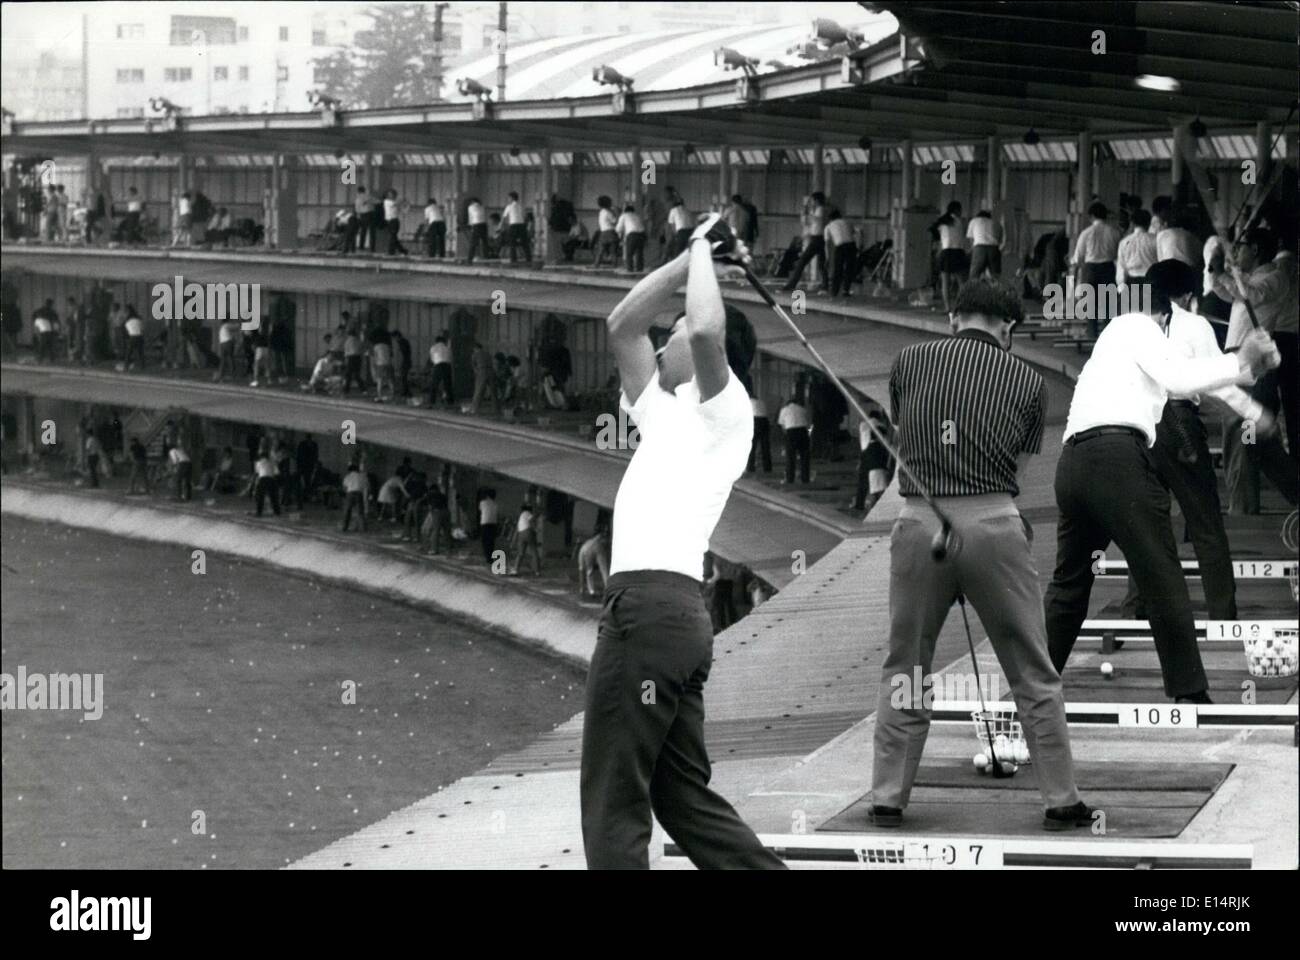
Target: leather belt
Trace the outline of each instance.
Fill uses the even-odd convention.
[[[1100,436],[1116,434],[1127,434],[1137,437],[1145,443],[1147,439],[1145,433],[1136,427],[1114,425],[1116,426],[1100,426],[1081,431],[1072,435],[1067,439],[1066,443],[1072,445]]]

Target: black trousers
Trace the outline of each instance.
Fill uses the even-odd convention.
[[[855,243],[838,244],[835,248],[831,282],[831,296],[838,296],[842,291],[847,297],[850,293],[858,256],[858,249]]]
[[[782,861],[764,847],[727,801],[708,787],[712,770],[705,745],[703,689],[712,663],[713,634],[697,581],[680,574],[661,571],[617,572],[609,580],[586,688],[580,785],[582,827],[587,864],[590,869],[648,869],[652,814],[697,867],[705,869],[784,869]]]
[[[353,382],[360,389],[364,391],[365,387],[362,381],[362,355],[351,355],[345,357],[345,371],[344,394],[349,393]]]
[[[808,483],[810,475],[810,441],[809,428],[805,427],[787,429],[785,433],[785,479],[786,483],[793,483],[795,476],[795,462],[797,457],[799,463],[799,477],[801,482]]]
[[[433,364],[430,391],[430,405],[435,405],[443,398],[449,404],[454,404],[454,396],[452,384],[452,368],[450,363]]]
[[[1096,338],[1105,322],[1109,320],[1108,309],[1110,298],[1101,288],[1105,286],[1114,286],[1117,281],[1116,264],[1112,261],[1100,263],[1086,263],[1082,265],[1079,277],[1080,282],[1092,285],[1094,294],[1094,309],[1087,319],[1090,337]]]
[[[1044,600],[1049,652],[1057,672],[1063,671],[1087,612],[1094,576],[1094,554],[1116,543],[1132,570],[1147,609],[1167,695],[1173,697],[1206,691],[1207,681],[1197,642],[1189,593],[1179,560],[1168,513],[1168,495],[1160,480],[1153,457],[1141,435],[1127,432],[1102,434],[1076,442],[1074,436],[1064,445],[1055,476],[1055,492],[1059,513],[1056,567]]]
[[[435,221],[427,225],[425,236],[426,246],[426,254],[431,258],[440,258],[445,257],[446,221]]]
[[[1281,363],[1277,370],[1282,409],[1286,420],[1285,426],[1289,450],[1293,459],[1300,459],[1300,441],[1297,436],[1300,429],[1300,410],[1296,409],[1300,398],[1297,393],[1300,379],[1300,340],[1295,332],[1275,332],[1273,336],[1281,356]]]
[[[89,454],[86,459],[86,465],[89,483],[90,488],[99,488],[99,467],[100,457],[96,454]]]
[[[753,438],[747,466],[747,470],[754,471],[757,462],[760,458],[763,471],[770,474],[772,470],[772,462],[770,438],[770,422],[768,417],[753,417]]]
[[[1235,598],[1235,581],[1228,540],[1224,526],[1216,476],[1207,441],[1206,429],[1196,406],[1184,401],[1170,401],[1166,406],[1151,453],[1159,479],[1178,503],[1185,521],[1185,539],[1191,541],[1197,558],[1210,619],[1235,620],[1238,616]],[[1130,572],[1128,593],[1123,603],[1124,615],[1146,620],[1145,606],[1134,578]]]
[[[354,510],[359,519],[361,529],[364,533],[367,529],[366,508],[364,494],[359,491],[348,491],[345,498],[344,512],[340,529],[346,533],[349,529],[351,520]]]
[[[498,524],[494,523],[480,525],[480,534],[483,553],[485,561],[490,565],[493,559],[492,555],[495,550],[498,531]]]
[[[792,270],[789,278],[783,289],[787,291],[794,290],[809,262],[816,258],[822,284],[827,285],[827,274],[824,236],[810,236],[807,246],[803,250]]]
[[[187,501],[192,498],[192,462],[183,462],[175,465],[175,494],[178,499]]]
[[[467,262],[472,262],[476,254],[488,256],[488,228],[486,223],[470,225],[469,230],[469,242],[467,254]]]
[[[274,477],[261,476],[256,479],[254,487],[255,512],[258,517],[263,515],[265,503],[269,497],[273,513],[277,516],[281,515],[279,483]]]

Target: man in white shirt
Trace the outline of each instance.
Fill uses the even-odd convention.
[[[431,370],[430,393],[430,406],[436,406],[441,400],[453,407],[455,402],[452,380],[452,351],[447,332],[443,331],[435,340],[429,351]]]
[[[534,568],[534,576],[540,576],[542,571],[542,559],[537,527],[539,518],[531,502],[525,501],[522,505],[516,523],[516,534],[515,555],[511,570],[511,575],[519,575],[522,562],[528,556]]]
[[[356,216],[357,232],[355,238],[355,249],[361,251],[368,249],[374,251],[376,239],[375,206],[364,186],[358,186],[354,200],[354,209]]]
[[[668,214],[668,226],[671,236],[666,255],[669,260],[686,250],[691,235],[694,229],[693,219],[682,198],[674,193],[671,197],[673,201]]]
[[[183,447],[177,445],[170,448],[167,455],[174,474],[175,492],[176,500],[189,501],[192,496],[192,460]]]
[[[342,481],[342,487],[344,495],[344,509],[341,525],[342,532],[348,532],[354,511],[359,520],[362,533],[367,530],[366,497],[368,482],[366,476],[361,472],[358,463],[354,462],[349,464],[347,471]]]
[[[1092,223],[1079,234],[1072,262],[1076,269],[1076,294],[1081,293],[1084,286],[1092,287],[1094,307],[1087,318],[1090,337],[1097,338],[1103,320],[1109,320],[1109,304],[1115,301],[1110,292],[1116,285],[1116,261],[1120,239],[1119,231],[1107,222],[1108,211],[1105,205],[1095,201],[1088,210]]]
[[[1199,414],[1200,395],[1172,392],[1156,430],[1156,441],[1151,451],[1159,480],[1177,501],[1197,557],[1209,620],[1235,620],[1238,616],[1233,568],[1205,426]],[[1173,303],[1167,334],[1175,355],[1190,358],[1220,356],[1222,352],[1208,320]],[[1253,422],[1258,433],[1272,434],[1277,424],[1270,413],[1238,386],[1231,385],[1206,392],[1227,406],[1239,417]],[[1135,580],[1130,573],[1128,594],[1123,605],[1125,617],[1147,619]]]
[[[788,292],[793,291],[800,281],[804,270],[811,261],[816,260],[818,275],[824,288],[828,279],[825,239],[824,235],[828,212],[825,195],[820,191],[812,193],[805,203],[803,215],[803,220],[807,235],[802,251],[783,289]]]
[[[989,211],[981,210],[976,213],[967,226],[966,237],[972,243],[970,279],[976,279],[988,274],[994,277],[1001,276],[1001,249],[1003,241],[1002,229]]]
[[[784,432],[785,484],[794,483],[797,459],[800,482],[807,484],[810,478],[811,414],[796,392],[778,413],[778,424]]]
[[[1120,241],[1117,250],[1117,282],[1121,285],[1140,283],[1145,278],[1147,271],[1158,261],[1156,237],[1149,232],[1151,215],[1147,210],[1139,209],[1132,213],[1133,230]]]
[[[254,485],[253,494],[255,505],[255,515],[259,517],[263,515],[265,504],[268,498],[275,516],[281,516],[280,493],[280,476],[278,467],[272,456],[269,445],[264,441],[259,450],[258,457],[254,463]]]
[[[628,203],[616,222],[615,229],[623,244],[625,269],[629,272],[644,272],[644,254],[646,242],[646,232],[643,218],[637,213],[634,205]]]
[[[1180,225],[1177,217],[1171,209],[1166,215],[1165,221],[1156,233],[1157,261],[1171,259],[1176,259],[1198,270],[1202,267],[1201,255],[1202,244],[1191,232]]]
[[[1087,612],[1094,575],[1095,554],[1115,542],[1127,561],[1148,611],[1166,694],[1177,701],[1209,703],[1208,684],[1198,648],[1190,600],[1168,516],[1168,497],[1160,485],[1150,448],[1156,443],[1156,426],[1170,393],[1190,395],[1236,384],[1247,385],[1277,360],[1267,337],[1251,334],[1236,355],[1186,357],[1162,334],[1176,304],[1186,307],[1199,285],[1199,276],[1184,265],[1167,261],[1155,264],[1146,276],[1150,285],[1149,313],[1127,313],[1113,319],[1102,332],[1076,384],[1064,434],[1065,445],[1057,467],[1055,486],[1059,518],[1056,568],[1044,599],[1049,647],[1056,670],[1063,671]]]
[[[488,234],[487,213],[486,209],[477,197],[471,197],[466,208],[466,222],[470,234],[466,261],[472,263],[477,252],[486,256],[488,251]]]
[[[849,297],[857,268],[858,250],[850,224],[841,215],[839,209],[833,209],[824,230],[825,241],[829,248],[828,256],[831,264],[831,297],[837,297],[842,292],[845,298]]]
[[[597,268],[604,263],[607,255],[611,266],[617,263],[617,246],[618,234],[616,230],[617,220],[612,208],[612,198],[603,195],[598,198],[597,232],[592,244],[597,251],[592,265]]]
[[[710,765],[704,741],[703,689],[712,661],[713,627],[700,595],[703,555],[735,481],[742,474],[751,440],[751,408],[744,387],[728,366],[724,344],[726,320],[713,257],[745,257],[745,249],[715,213],[692,233],[688,251],[639,281],[608,318],[609,338],[624,385],[620,404],[640,430],[640,441],[621,482],[615,503],[611,571],[586,689],[581,772],[582,829],[589,869],[647,868],[653,814],[698,868],[783,868],[781,860],[764,848],[726,800],[708,787]],[[672,308],[675,292],[686,283],[685,310],[657,352],[648,337],[656,318]]]
[[[1296,365],[1298,304],[1296,260],[1289,251],[1279,252],[1275,233],[1265,228],[1254,228],[1241,239],[1225,269],[1218,269],[1209,276],[1214,293],[1232,304],[1225,348],[1230,351],[1237,349],[1253,328],[1252,314],[1260,329],[1272,336],[1282,359],[1279,368],[1262,376],[1252,390],[1252,396],[1274,415],[1284,409],[1290,453],[1283,449],[1279,435],[1261,435],[1256,426],[1253,442],[1248,436],[1249,422],[1237,416],[1223,422],[1223,445],[1230,514],[1259,514],[1261,471],[1294,507],[1299,492],[1295,459],[1300,453],[1297,441]]]
[[[446,221],[442,207],[434,198],[430,198],[424,209],[426,255],[430,258],[441,258],[445,257]]]
[[[504,239],[503,246],[510,247],[510,263],[517,262],[516,250],[522,248],[526,264],[532,261],[532,252],[528,234],[525,213],[517,192],[511,191],[508,195],[508,202],[502,214],[502,220]]]

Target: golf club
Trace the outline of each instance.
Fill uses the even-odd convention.
[[[994,779],[1003,779],[1013,777],[1015,771],[1005,769],[996,755],[994,745],[994,736],[983,695],[981,678],[968,619],[964,594],[958,589],[957,600],[961,613],[976,678],[976,687],[987,738],[991,772]]]
[[[935,502],[931,494],[912,472],[898,452],[868,418],[861,405],[833,371],[829,367],[815,348],[762,282],[753,272],[748,263],[731,260],[727,261],[743,268],[746,279],[772,309],[791,329],[816,362],[822,371],[839,391],[865,423],[872,434],[894,458],[900,470],[906,474],[919,491],[922,498],[936,515],[941,525],[931,541],[931,554],[937,563],[960,550],[960,542],[948,517]]]

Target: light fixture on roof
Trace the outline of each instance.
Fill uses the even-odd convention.
[[[471,96],[481,102],[490,101],[492,94],[491,89],[487,87],[470,77],[461,77],[456,82],[457,91],[463,96]]]
[[[860,149],[869,152],[872,148],[872,141],[870,137],[865,134],[858,139],[857,144]]]
[[[694,144],[686,143],[683,148],[683,155],[689,158],[695,154],[695,149]]]
[[[1135,78],[1135,84],[1141,88],[1161,92],[1178,92],[1181,88],[1180,82],[1175,78],[1159,75],[1142,74]]]
[[[520,156],[521,152],[521,147],[517,146],[511,146],[509,150],[509,155],[512,157],[516,157]]]
[[[1041,138],[1037,133],[1035,129],[1031,127],[1024,135],[1023,142],[1028,145],[1035,145],[1039,143]]]
[[[760,63],[757,58],[748,57],[733,48],[721,47],[714,51],[713,56],[715,66],[720,66],[727,71],[739,69],[747,75],[751,76],[755,74]]]
[[[630,91],[634,82],[633,78],[626,77],[610,66],[603,64],[593,69],[592,77],[597,84],[615,86],[624,91]]]
[[[1194,138],[1201,139],[1208,135],[1208,128],[1198,115],[1189,125],[1189,131]]]

